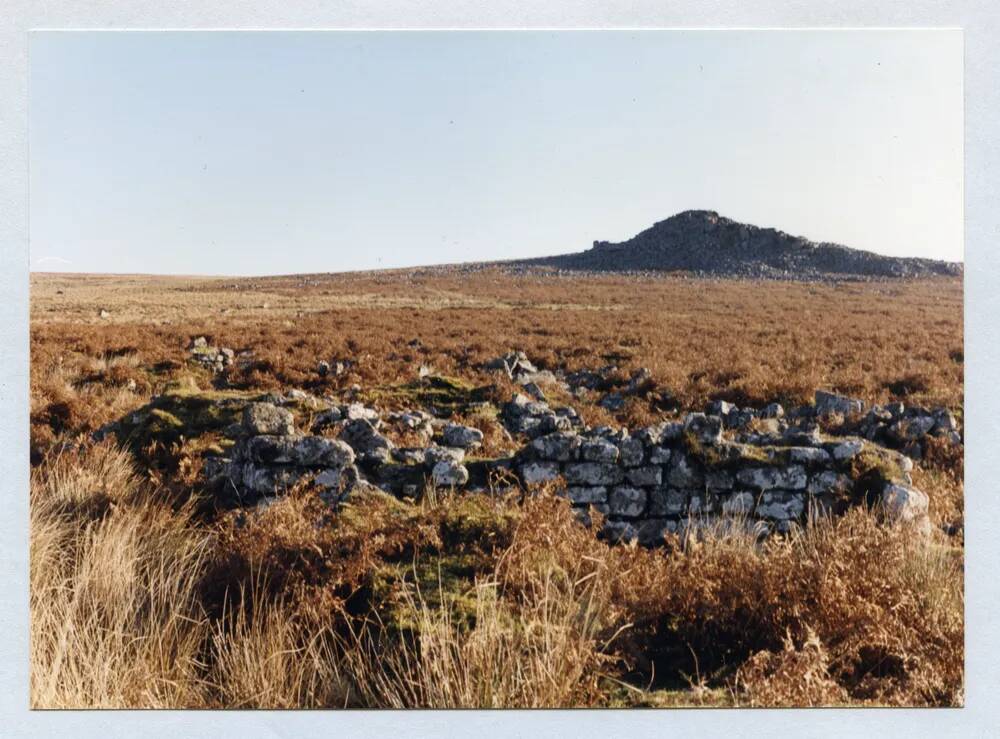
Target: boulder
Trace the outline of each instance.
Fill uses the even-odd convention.
[[[928,496],[915,488],[906,485],[891,483],[885,486],[881,499],[882,506],[885,517],[890,523],[908,523],[919,522],[927,516],[929,504]]]

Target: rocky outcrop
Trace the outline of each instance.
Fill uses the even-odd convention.
[[[620,243],[595,241],[591,250],[578,253],[518,261],[516,265],[545,266],[569,270],[604,271],[680,271],[708,275],[761,279],[900,278],[963,274],[961,264],[925,259],[891,257],[830,243],[818,243],[774,229],[739,223],[708,210],[690,210],[675,215]]]

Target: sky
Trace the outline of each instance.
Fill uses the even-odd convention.
[[[960,31],[749,32],[593,31],[571,32],[35,32],[30,44],[30,258],[33,271],[251,275],[329,272],[540,256],[586,250],[594,240],[621,241],[684,209],[710,209],[734,219],[890,255],[962,260],[962,39]]]

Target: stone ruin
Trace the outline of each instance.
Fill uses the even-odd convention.
[[[571,408],[554,408],[519,394],[502,407],[499,418],[510,434],[525,440],[518,452],[496,460],[471,457],[484,438],[481,430],[437,419],[422,411],[396,412],[384,416],[358,403],[332,407],[316,416],[309,434],[296,431],[293,414],[278,402],[255,402],[246,407],[229,455],[206,459],[206,481],[232,493],[239,505],[267,502],[295,483],[307,483],[334,506],[362,488],[376,488],[397,496],[419,497],[427,486],[495,494],[521,488],[530,492],[545,484],[568,498],[582,522],[591,526],[594,512],[602,514],[601,534],[608,539],[654,545],[668,535],[721,520],[738,519],[764,533],[784,533],[814,514],[839,514],[856,505],[877,505],[886,519],[928,530],[928,497],[911,485],[912,460],[904,454],[856,436],[836,437],[822,435],[815,424],[771,424],[769,429],[733,433],[726,428],[729,415],[694,413],[632,432],[608,427],[588,428]],[[397,447],[383,432],[387,424],[421,432],[428,443],[422,447]],[[319,430],[336,428],[337,438],[318,435]]]
[[[505,372],[525,389],[499,408],[496,420],[518,450],[498,458],[481,457],[483,431],[437,416],[434,408],[383,413],[357,402],[342,404],[294,389],[287,393],[200,401],[227,408],[226,424],[217,426],[227,442],[202,460],[204,480],[222,504],[242,507],[265,505],[293,485],[306,484],[335,507],[360,490],[377,489],[399,497],[419,498],[428,487],[492,494],[548,488],[567,498],[581,521],[590,527],[600,519],[602,536],[615,541],[636,541],[649,547],[663,541],[665,536],[721,521],[738,521],[764,534],[786,532],[815,515],[839,515],[855,505],[875,506],[889,523],[903,523],[928,532],[928,496],[913,487],[910,472],[932,437],[962,445],[959,421],[946,409],[929,410],[896,403],[866,409],[862,401],[818,390],[813,404],[787,410],[777,403],[755,410],[716,400],[701,413],[680,414],[641,430],[588,426],[571,406],[553,407],[530,390],[536,382],[599,386],[603,373],[544,374],[518,352],[496,360],[494,369]],[[100,432],[116,431],[124,439],[158,412],[156,398],[145,415],[137,412]],[[648,372],[637,371],[628,378],[626,389],[648,385]],[[204,342],[192,347],[192,354],[229,357]],[[396,446],[391,437],[410,439],[411,446]],[[221,361],[196,359],[214,367]]]

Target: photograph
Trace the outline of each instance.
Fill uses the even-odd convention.
[[[966,704],[963,31],[957,29],[597,30],[32,31],[28,45],[29,411],[30,493],[28,702],[31,709],[548,709],[960,708]]]

